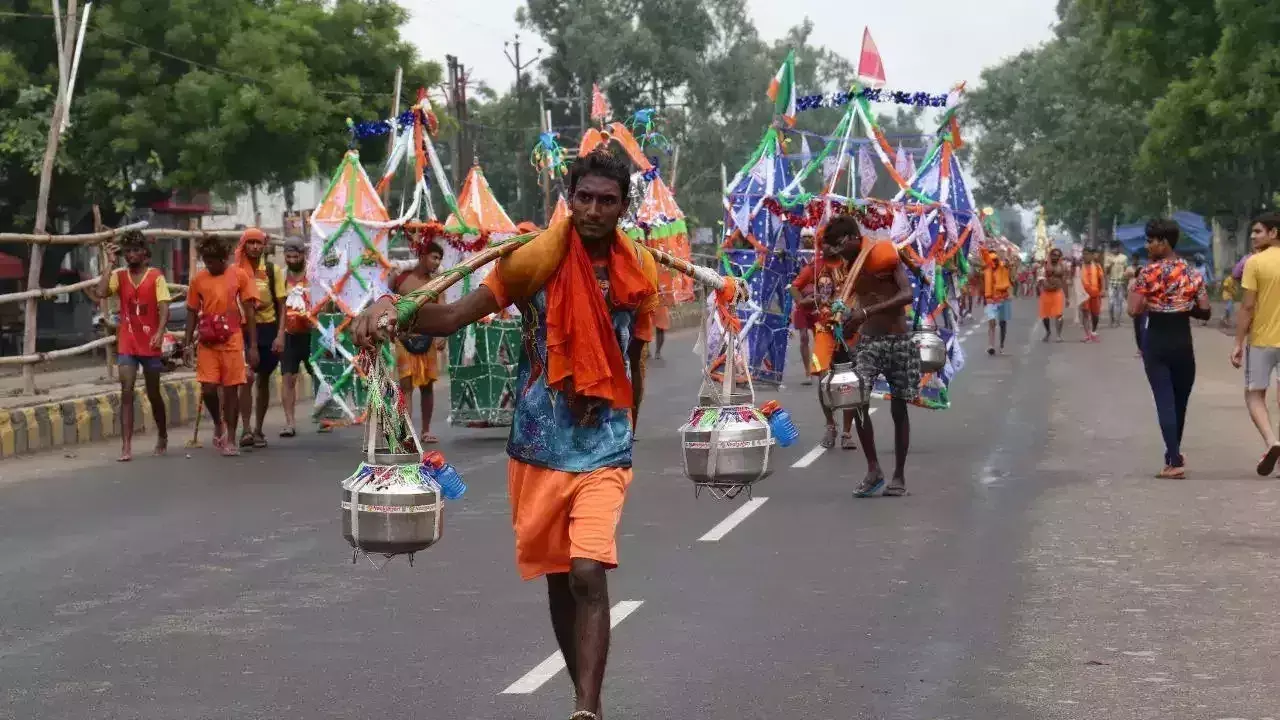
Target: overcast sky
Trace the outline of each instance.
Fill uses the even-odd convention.
[[[881,52],[889,85],[901,89],[942,93],[961,80],[976,85],[982,68],[1048,40],[1055,17],[1056,0],[916,0],[891,2],[864,0],[748,0],[754,23],[765,38],[773,40],[808,16],[816,25],[813,41],[837,51],[856,64],[863,25],[869,26]],[[405,32],[425,57],[444,63],[445,54],[453,54],[472,70],[472,78],[504,91],[514,82],[514,71],[503,53],[503,41],[512,39],[519,30],[513,16],[521,0],[399,0],[413,16]],[[522,63],[540,47],[535,34],[522,32]]]

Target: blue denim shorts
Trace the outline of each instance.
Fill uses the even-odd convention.
[[[161,358],[157,356],[141,356],[126,354],[121,354],[117,356],[117,363],[119,367],[126,367],[130,366],[142,368],[146,372],[158,372],[162,371],[164,367]]]

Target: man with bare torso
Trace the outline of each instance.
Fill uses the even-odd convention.
[[[1044,264],[1038,281],[1040,294],[1039,303],[1040,316],[1045,331],[1044,342],[1049,342],[1051,335],[1051,320],[1054,324],[1053,329],[1056,330],[1056,340],[1061,343],[1065,309],[1070,303],[1070,267],[1062,260],[1062,251],[1056,248],[1050,251],[1048,262]]]
[[[913,292],[903,264],[892,242],[874,242],[855,235],[856,252],[861,253],[863,242],[873,242],[854,286],[855,301],[843,328],[846,337],[859,336],[853,354],[861,391],[861,402],[854,412],[855,424],[868,466],[867,474],[854,493],[856,497],[870,497],[884,487],[884,496],[905,496],[905,465],[910,439],[908,404],[918,396],[921,376],[919,352],[906,321],[905,308],[912,304]],[[873,427],[870,420],[869,404],[874,383],[882,376],[891,390],[891,411],[895,432],[895,464],[893,476],[887,487],[877,454]]]

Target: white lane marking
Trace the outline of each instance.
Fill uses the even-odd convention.
[[[792,465],[793,468],[806,468],[819,458],[826,450],[821,444],[813,448],[794,463]]]
[[[746,502],[700,538],[698,542],[716,542],[721,539],[769,499],[765,497],[756,497]]]
[[[565,663],[562,655],[558,650],[535,667],[525,675],[503,690],[501,694],[530,694],[536,691],[549,680],[565,669]],[[617,602],[610,610],[610,627],[613,628],[640,607],[644,601],[636,600],[625,600]]]
[[[813,448],[795,462],[790,467],[802,469],[809,466],[825,453],[827,449],[819,444]],[[874,414],[878,409],[874,407],[869,410],[869,414]]]

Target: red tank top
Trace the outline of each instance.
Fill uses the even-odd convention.
[[[160,276],[158,269],[149,268],[138,285],[134,286],[128,269],[116,269],[120,307],[117,353],[143,357],[158,357],[162,351],[151,348],[151,339],[159,325],[159,310],[157,298],[157,280]]]

